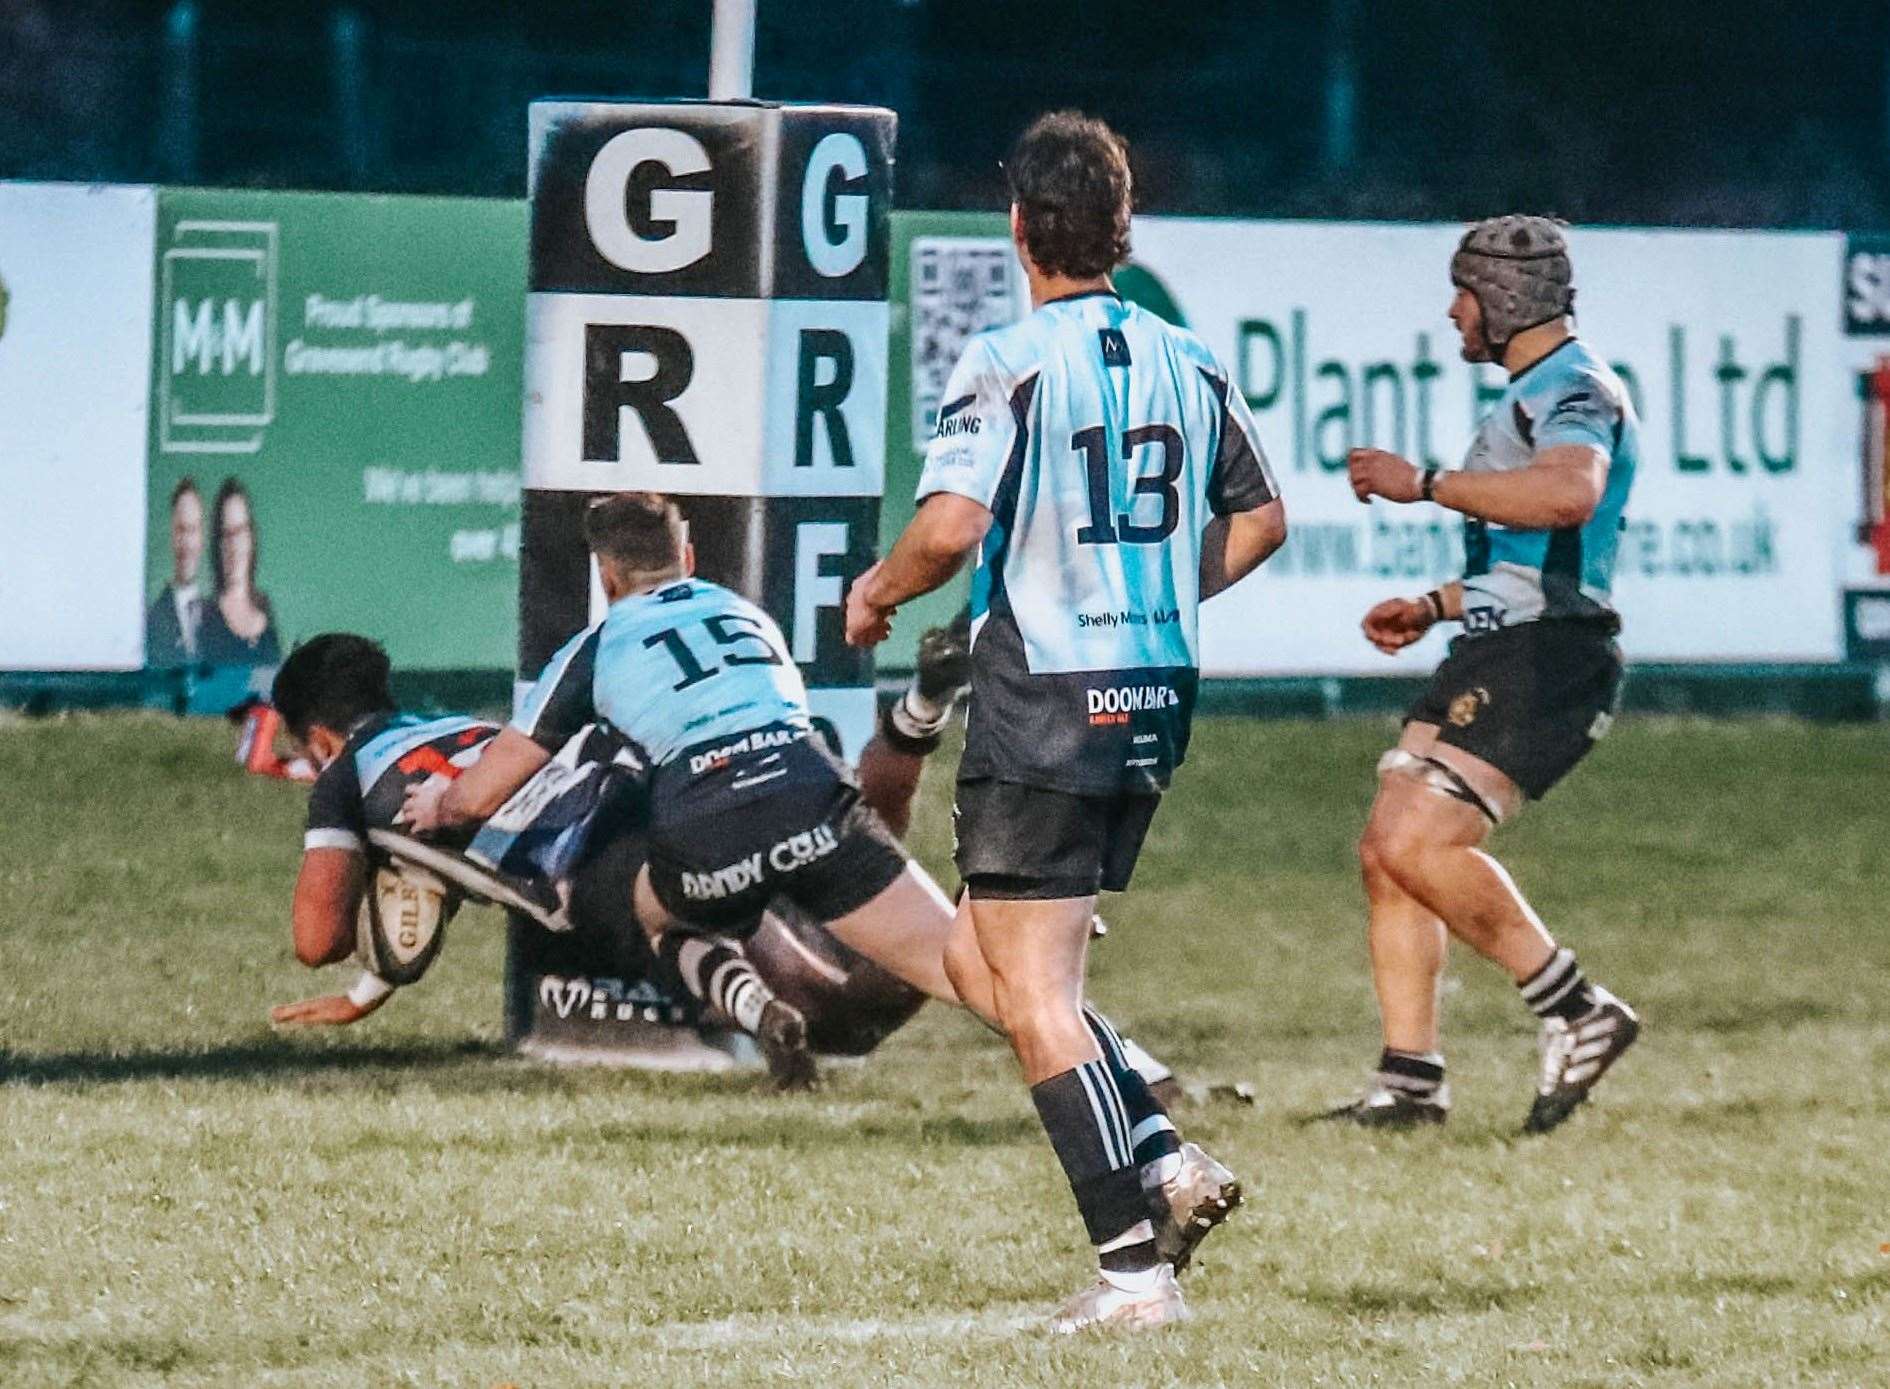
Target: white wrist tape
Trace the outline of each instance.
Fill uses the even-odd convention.
[[[396,991],[395,987],[371,972],[364,971],[347,994],[348,999],[358,1007],[367,1008],[378,1004]]]

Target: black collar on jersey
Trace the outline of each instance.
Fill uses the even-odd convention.
[[[1568,337],[1544,354],[1511,375],[1509,379],[1512,384],[1567,347],[1578,341],[1577,335],[1571,333]]]
[[[1046,307],[1050,305],[1071,302],[1091,297],[1109,297],[1121,300],[1121,294],[1112,287],[1107,288],[1078,291],[1046,300],[1041,307]]]

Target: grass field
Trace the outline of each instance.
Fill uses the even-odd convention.
[[[1196,1104],[1177,1117],[1247,1176],[1252,1199],[1188,1277],[1196,1320],[1159,1338],[1052,1341],[1036,1320],[1090,1275],[1073,1208],[1007,1057],[977,1028],[935,1009],[812,1098],[775,1098],[750,1078],[668,1078],[528,1066],[500,1050],[499,933],[489,915],[463,917],[431,978],[352,1031],[276,1036],[263,1021],[267,1004],[337,985],[300,971],[288,951],[285,898],[299,850],[300,789],[236,774],[225,727],[128,716],[0,725],[0,1385],[757,1385],[1707,1385],[1890,1384],[1890,729],[1627,721],[1570,783],[1500,838],[1501,853],[1590,971],[1643,1009],[1647,1035],[1588,1110],[1547,1141],[1516,1137],[1532,1081],[1533,1029],[1505,980],[1460,956],[1446,1015],[1457,1110],[1446,1130],[1380,1138],[1292,1121],[1355,1087],[1376,1047],[1350,847],[1390,725],[1208,722],[1095,963],[1096,997],[1189,1080],[1251,1080],[1258,1104]],[[943,870],[948,777],[929,780],[916,841]]]

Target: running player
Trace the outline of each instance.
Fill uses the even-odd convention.
[[[1380,784],[1359,849],[1370,909],[1369,946],[1385,1041],[1378,1072],[1364,1095],[1331,1115],[1373,1127],[1443,1122],[1450,1104],[1437,1018],[1447,930],[1510,973],[1528,1007],[1541,1019],[1539,1080],[1525,1128],[1546,1133],[1566,1119],[1639,1033],[1638,1017],[1626,1004],[1585,977],[1572,951],[1557,944],[1509,876],[1482,848],[1490,830],[1545,793],[1585,756],[1612,721],[1623,669],[1610,593],[1620,526],[1637,465],[1639,426],[1632,402],[1616,372],[1572,332],[1572,270],[1560,226],[1542,217],[1505,216],[1478,223],[1464,235],[1451,263],[1453,319],[1466,361],[1500,363],[1510,386],[1481,425],[1461,470],[1440,473],[1372,448],[1350,453],[1350,479],[1359,500],[1433,501],[1465,515],[1466,576],[1418,598],[1391,598],[1373,607],[1362,621],[1366,638],[1386,653],[1403,649],[1440,621],[1460,621],[1463,631],[1413,707],[1398,745],[1379,764]]]
[[[1109,277],[1129,251],[1130,172],[1124,143],[1105,123],[1068,112],[1043,116],[1026,130],[1007,159],[1013,237],[1036,311],[1021,323],[974,337],[951,377],[920,482],[918,514],[884,560],[851,586],[847,638],[864,646],[884,640],[896,607],[947,582],[974,552],[972,696],[956,805],[957,857],[976,945],[994,980],[998,1010],[1099,1259],[1100,1277],[1054,1314],[1052,1328],[1067,1333],[1090,1325],[1158,1326],[1187,1314],[1173,1271],[1240,1198],[1234,1174],[1179,1136],[1082,1000],[1086,948],[1098,891],[1125,889],[1161,794],[1187,750],[1198,668],[1197,604],[1248,575],[1284,541],[1285,516],[1245,402],[1216,358],[1199,340],[1116,296]]]

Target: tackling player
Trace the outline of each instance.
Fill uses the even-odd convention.
[[[1083,998],[1086,948],[1098,891],[1125,889],[1162,792],[1186,752],[1198,677],[1197,604],[1248,575],[1284,541],[1285,516],[1246,404],[1213,354],[1193,336],[1118,298],[1108,277],[1129,253],[1130,173],[1124,142],[1102,122],[1065,111],[1033,122],[1007,158],[1013,236],[1036,310],[1023,322],[974,337],[951,376],[920,482],[918,513],[884,560],[851,586],[847,638],[864,646],[884,640],[896,607],[947,582],[974,552],[972,696],[956,805],[957,857],[977,949],[995,981],[995,1003],[1099,1259],[1099,1279],[1054,1314],[1052,1329],[1068,1333],[1090,1325],[1157,1326],[1187,1314],[1173,1271],[1240,1199],[1234,1174],[1179,1136]]]
[[[1383,450],[1359,449],[1349,454],[1350,481],[1359,500],[1432,501],[1465,514],[1466,575],[1419,598],[1391,598],[1370,609],[1362,624],[1367,639],[1388,654],[1409,645],[1440,621],[1460,621],[1463,631],[1413,707],[1398,745],[1379,763],[1380,785],[1358,850],[1370,906],[1369,946],[1385,1041],[1377,1075],[1364,1096],[1330,1115],[1374,1127],[1443,1122],[1450,1107],[1437,1016],[1447,930],[1510,973],[1526,1005],[1541,1019],[1539,1083],[1524,1128],[1543,1133],[1561,1124],[1637,1037],[1639,1021],[1629,1006],[1585,977],[1572,951],[1557,944],[1506,872],[1481,849],[1490,831],[1546,792],[1584,757],[1612,722],[1623,668],[1610,594],[1620,527],[1639,454],[1639,422],[1622,380],[1571,328],[1574,294],[1567,246],[1557,223],[1541,217],[1505,216],[1478,223],[1465,234],[1451,262],[1452,317],[1467,361],[1501,363],[1510,386],[1483,422],[1460,471],[1423,470]]]

